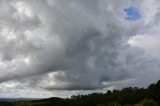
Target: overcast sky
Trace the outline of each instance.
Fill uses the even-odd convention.
[[[94,92],[106,92],[106,90],[119,89],[130,86],[145,87],[154,82],[160,79],[160,9],[160,0],[0,0],[0,97],[47,97],[55,96],[62,97],[67,97],[78,94],[86,94]]]

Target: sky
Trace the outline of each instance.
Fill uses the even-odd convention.
[[[53,96],[60,97],[68,97],[79,94],[86,94],[94,92],[106,92],[107,90],[120,89],[127,87],[146,87],[150,84],[155,82],[160,79],[160,32],[160,0],[80,0],[0,0],[0,97],[11,98],[27,97],[32,98],[45,98]]]

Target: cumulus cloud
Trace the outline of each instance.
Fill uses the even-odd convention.
[[[152,53],[146,55],[146,50],[154,49],[157,54],[160,52],[156,49],[159,40],[154,36],[148,34],[157,32],[158,26],[154,20],[158,20],[159,15],[158,6],[158,1],[156,0],[152,2],[148,0],[148,2],[136,0],[134,2],[130,0],[120,0],[119,2],[112,0],[36,0],[32,1],[16,0],[11,1],[5,0],[1,0],[0,3],[1,8],[0,17],[0,65],[1,69],[0,82],[1,82],[0,87],[8,89],[14,89],[18,91],[32,89],[35,95],[35,91],[49,92],[54,90],[70,90],[74,95],[76,90],[83,90],[79,93],[86,90],[93,91],[99,89],[118,88],[122,88],[126,86],[145,86],[154,81],[157,80],[160,73],[158,70],[159,60],[154,58],[150,57]],[[126,12],[123,10],[129,7],[134,7],[141,17],[140,21],[126,20]],[[150,73],[155,73],[151,79],[147,81],[144,75],[148,77],[152,74]],[[152,6],[154,8],[154,12],[149,12]],[[135,14],[136,13],[131,13],[133,19]],[[51,96],[48,92],[46,95]],[[150,46],[147,42],[151,42]],[[146,4],[152,4],[151,6]],[[65,91],[64,95],[67,95]],[[159,35],[157,35],[158,39]]]

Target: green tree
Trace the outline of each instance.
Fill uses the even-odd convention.
[[[123,105],[126,106],[133,106],[129,104],[125,104],[127,105]]]
[[[95,105],[97,106],[107,106],[103,103],[99,104]]]
[[[113,102],[107,105],[108,106],[122,106],[120,104],[116,102]]]
[[[154,100],[148,99],[144,99],[146,100],[142,101],[142,106],[158,106],[156,102]]]

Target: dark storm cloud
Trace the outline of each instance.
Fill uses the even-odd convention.
[[[36,0],[30,0],[26,1],[20,0],[6,1],[2,0],[0,4],[4,12],[0,13],[0,35],[0,62],[1,70],[0,80],[1,82],[13,80],[20,83],[19,86],[35,88],[36,87],[51,90],[90,90],[101,89],[114,86],[121,89],[121,85],[117,82],[129,81],[145,74],[143,69],[148,62],[151,63],[148,67],[154,63],[152,60],[146,58],[141,50],[130,47],[130,45],[126,43],[130,37],[136,35],[142,27],[148,26],[145,23],[150,21],[146,20],[141,20],[134,23],[130,23],[125,20],[125,14],[123,10],[131,4],[139,7],[142,2],[137,1],[133,2],[129,0],[120,0],[119,2],[112,0]],[[128,85],[137,84],[132,82],[127,84]],[[146,74],[151,73],[145,70]],[[157,66],[158,68],[158,63],[156,61]]]
[[[40,63],[33,71],[38,70],[37,74],[48,73],[52,73],[56,72],[58,74],[53,75],[53,79],[49,79],[49,82],[57,82],[57,85],[50,85],[42,86],[45,84],[38,85],[47,79],[48,75],[41,79],[38,76],[37,80],[32,80],[31,85],[36,85],[48,89],[66,89],[70,90],[81,89],[96,89],[105,87],[102,83],[106,81],[118,80],[122,80],[127,78],[131,76],[125,66],[125,63],[122,63],[120,58],[123,46],[123,42],[127,39],[127,37],[134,33],[127,29],[123,28],[118,20],[113,15],[111,11],[105,9],[99,6],[102,2],[94,2],[87,6],[83,4],[90,1],[83,2],[75,1],[71,1],[67,2],[63,1],[53,1],[54,6],[49,7],[45,7],[44,11],[52,11],[49,9],[53,8],[52,12],[48,14],[43,18],[54,17],[53,19],[48,19],[44,21],[52,22],[47,26],[52,29],[49,33],[49,38],[53,37],[55,33],[59,36],[61,41],[59,43],[63,45],[64,48],[60,47],[58,49],[63,50],[61,54],[61,51],[56,51],[50,44],[54,47],[52,39],[51,42],[47,41],[47,45],[45,45],[46,49],[36,54],[36,57]],[[97,10],[93,11],[93,6],[91,5],[95,5],[96,9]],[[36,7],[39,11],[39,6]],[[58,83],[63,83],[59,85]],[[42,5],[41,2],[39,5]],[[63,74],[59,73],[63,72]]]
[[[20,63],[12,66],[14,70],[7,72],[0,78],[3,80],[12,79],[27,77],[31,75],[40,74],[62,70],[65,74],[65,76],[61,75],[56,77],[55,80],[62,82],[67,80],[68,86],[62,86],[63,89],[86,89],[97,88],[103,86],[102,83],[104,81],[125,79],[126,69],[124,68],[122,63],[117,60],[123,41],[122,37],[127,35],[128,31],[121,27],[118,21],[111,12],[100,7],[102,2],[80,1],[68,1],[62,0],[60,1],[50,1],[54,5],[47,4],[47,2],[41,1],[37,2],[27,1],[29,2],[21,1],[14,5],[15,2],[11,2],[11,7],[16,9],[14,10],[12,18],[16,14],[18,15],[13,22],[6,22],[10,32],[11,29],[15,30],[16,38],[10,41],[4,41],[7,46],[3,45],[4,50],[1,50],[2,57],[2,61],[8,60],[9,62],[17,59]],[[24,57],[24,62],[27,55],[30,59],[31,62],[28,66],[21,62]],[[32,37],[27,39],[28,33],[23,34],[26,30],[33,34],[35,30],[35,34],[30,36]],[[31,7],[31,10],[27,10],[23,9],[23,4],[25,8],[25,3]],[[29,18],[27,11],[31,11],[33,15]],[[26,14],[18,13],[21,10],[25,12],[26,11]],[[35,27],[35,28],[30,29],[30,26]],[[15,23],[14,27],[11,25]],[[41,30],[40,32],[36,31],[37,30]],[[21,19],[19,21],[17,17]],[[126,32],[122,32],[123,29]],[[12,73],[9,76],[8,73]],[[57,88],[61,90],[61,87]],[[129,32],[130,34],[133,32]],[[54,88],[54,86],[50,88]]]

